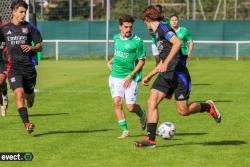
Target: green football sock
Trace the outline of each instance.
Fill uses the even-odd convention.
[[[123,131],[128,131],[127,124],[126,120],[124,119],[118,121],[119,125]]]

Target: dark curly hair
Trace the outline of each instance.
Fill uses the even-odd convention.
[[[165,19],[165,18],[161,13],[157,7],[156,7],[152,5],[150,6],[145,9],[144,8],[143,15],[143,20],[146,21],[144,20],[149,21],[164,21]]]
[[[120,23],[121,27],[124,22],[134,23],[135,20],[133,16],[125,14],[121,16],[120,15],[119,21],[119,25]]]

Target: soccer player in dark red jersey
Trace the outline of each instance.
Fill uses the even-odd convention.
[[[175,95],[176,107],[179,114],[183,116],[187,116],[193,114],[203,112],[201,113],[207,112],[214,118],[217,123],[221,123],[221,116],[214,103],[211,99],[204,103],[196,102],[188,102],[191,89],[191,79],[188,70],[185,65],[181,62],[182,58],[181,51],[181,42],[176,35],[174,31],[169,25],[162,23],[162,20],[165,20],[155,6],[150,6],[144,10],[144,22],[148,29],[152,29],[155,34],[155,38],[159,52],[160,62],[148,75],[143,78],[142,83],[143,85],[147,86],[150,81],[152,77],[158,74],[151,88],[150,93],[148,100],[147,127],[148,136],[143,139],[145,140],[133,142],[136,147],[145,147],[152,148],[156,146],[156,140],[155,142],[157,125],[159,118],[158,106],[162,100],[170,96]]]
[[[36,76],[37,76],[35,68],[36,62],[34,58],[35,57],[35,53],[42,50],[42,38],[39,31],[33,26],[29,22],[25,21],[26,12],[28,8],[27,3],[23,0],[14,0],[11,5],[12,15],[11,21],[1,26],[0,33],[0,41],[4,41],[7,49],[8,59],[7,74],[9,81],[10,86],[14,93],[16,100],[16,106],[27,131],[31,133],[35,127],[34,124],[30,123],[28,115],[27,107],[32,107],[34,100],[34,90],[36,82]],[[31,43],[32,40],[35,44],[33,47]]]

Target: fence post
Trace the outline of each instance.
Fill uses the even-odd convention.
[[[106,9],[106,61],[108,61],[108,57],[109,45],[109,27],[110,13],[110,0],[107,0]]]
[[[58,54],[59,50],[59,46],[58,45],[59,41],[57,39],[56,42],[56,61],[60,60],[59,59],[59,52]]]
[[[239,42],[236,42],[236,61],[240,60],[239,59]]]

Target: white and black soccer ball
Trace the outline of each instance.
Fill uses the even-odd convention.
[[[175,125],[173,123],[169,122],[165,122],[161,124],[160,125],[158,129],[158,132],[159,136],[163,138],[164,139],[169,139],[173,138],[174,135],[176,131]]]

